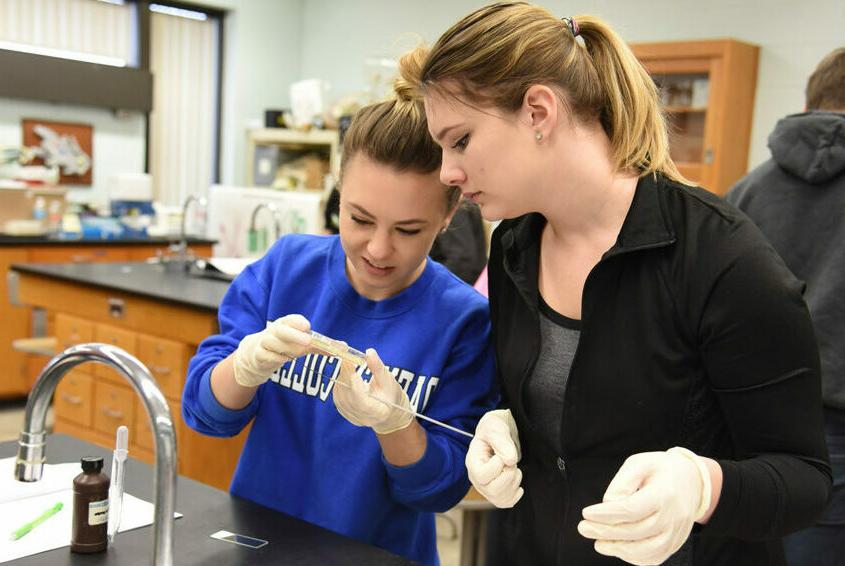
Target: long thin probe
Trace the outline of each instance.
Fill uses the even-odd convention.
[[[368,392],[367,394],[370,398],[378,401],[384,404],[415,416],[416,417],[470,438],[474,438],[474,435],[470,433],[438,420],[432,418],[402,406],[376,396]],[[344,382],[340,382],[335,378],[330,380],[330,383],[338,384],[351,389],[351,385]]]
[[[362,366],[366,367],[366,361],[364,353],[350,347],[345,343],[328,337],[312,330],[310,333],[311,337],[311,346],[331,355],[345,360],[355,366]],[[462,430],[389,401],[380,398],[367,392],[367,396],[391,407],[413,415],[418,418],[447,429],[470,438],[474,438],[473,434]],[[331,383],[339,383],[348,388],[352,388],[349,384],[337,381],[337,377],[330,380]]]

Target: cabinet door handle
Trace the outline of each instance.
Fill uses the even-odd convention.
[[[123,318],[125,309],[125,301],[122,299],[113,297],[109,297],[107,301],[108,311],[109,315],[113,318]]]
[[[92,256],[85,254],[73,254],[70,258],[71,262],[75,263],[88,262],[92,259]]]
[[[165,366],[151,366],[150,369],[155,373],[163,375],[168,375],[171,373],[171,369],[169,367]]]
[[[62,393],[61,397],[65,402],[71,405],[82,405],[82,398],[78,396],[70,395]]]
[[[116,410],[107,408],[103,408],[102,413],[111,418],[116,419],[122,419],[124,416],[123,412]]]

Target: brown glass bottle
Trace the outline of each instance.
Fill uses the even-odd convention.
[[[106,550],[107,544],[108,513],[109,507],[109,477],[102,472],[103,464],[103,457],[85,457],[81,459],[82,473],[75,477],[73,481],[73,513],[71,551],[78,553],[94,553]]]

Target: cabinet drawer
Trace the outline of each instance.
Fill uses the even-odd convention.
[[[66,315],[58,312],[55,316],[55,332],[58,343],[58,349],[63,350],[78,343],[85,343],[94,341],[94,324],[86,320],[77,317]]]
[[[135,430],[134,441],[136,446],[154,453],[155,449],[153,438],[151,421],[142,402],[136,398],[135,415]],[[178,449],[182,446],[182,428],[181,407],[179,403],[174,401],[168,400],[168,404],[172,417],[177,439],[177,456],[179,453]]]
[[[105,324],[96,324],[94,328],[94,337],[95,341],[114,345],[122,349],[133,356],[137,355],[136,333],[121,328]],[[108,379],[117,383],[123,384],[127,383],[123,377],[110,367],[101,364],[97,364],[94,371],[94,375]]]
[[[92,412],[94,393],[92,376],[74,368],[61,379],[56,389],[53,403],[56,418],[63,419],[85,427],[90,427],[92,420]]]
[[[114,248],[107,245],[99,246],[57,246],[30,249],[29,261],[37,263],[69,263],[108,262],[119,262],[128,261],[129,255],[127,248]]]
[[[131,388],[98,381],[95,385],[95,400],[93,421],[95,430],[114,438],[117,427],[124,425],[129,427],[130,442],[133,436],[135,396],[134,392]]]
[[[151,372],[165,396],[177,400],[181,395],[185,373],[185,367],[188,349],[184,343],[145,335],[137,335],[138,356]]]

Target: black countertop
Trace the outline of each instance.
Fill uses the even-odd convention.
[[[67,245],[121,246],[169,244],[179,242],[180,238],[176,236],[148,237],[132,237],[112,239],[78,238],[60,238],[48,235],[36,236],[16,236],[4,234],[0,234],[0,246],[27,245],[54,245],[58,246]],[[187,240],[189,244],[215,244],[216,240],[189,236]]]
[[[408,566],[416,563],[382,550],[345,537],[181,476],[177,480],[176,510],[184,515],[175,521],[174,536],[174,564],[181,566],[204,565],[223,566],[227,565],[276,566],[281,565],[314,566],[341,565],[348,566],[363,565]],[[103,553],[88,555],[73,554],[65,547],[12,561],[10,565],[45,566],[111,565],[118,566],[148,565],[152,563],[153,542],[152,537],[153,525],[117,534],[115,545]],[[55,434],[48,437],[46,454],[48,463],[74,462],[83,456],[102,456],[110,467],[111,452],[66,435]],[[153,467],[130,458],[126,462],[125,492],[152,503]],[[255,550],[208,537],[219,530],[224,530],[270,541],[267,545]],[[17,442],[0,443],[0,458],[16,456]]]
[[[228,281],[192,276],[180,270],[169,271],[164,264],[137,262],[130,263],[68,263],[12,264],[11,269],[19,272],[30,273],[111,290],[130,293],[144,297],[212,311],[216,311],[229,285]]]

